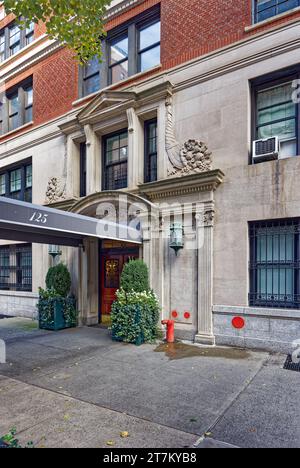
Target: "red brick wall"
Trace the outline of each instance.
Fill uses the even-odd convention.
[[[179,0],[145,0],[144,2],[108,22],[106,28],[110,30],[158,3],[161,3],[162,37],[162,52],[161,61],[163,69],[167,69],[260,32],[266,29],[275,27],[294,18],[300,18],[300,12],[290,14],[284,18],[273,21],[267,25],[255,27],[253,30],[246,32],[244,28],[251,25],[251,0]],[[72,104],[78,97],[78,67],[72,57],[72,52],[62,49],[12,81],[6,83],[6,89],[21,81],[30,75],[34,76],[34,125],[38,125],[63,114],[72,109]],[[44,25],[37,25],[35,31],[36,37],[42,35],[45,31]],[[133,82],[140,80],[149,75],[148,73],[138,78],[133,78]],[[0,28],[9,21],[6,17],[0,24]],[[121,83],[113,88],[121,88],[125,85]],[[150,73],[157,73],[157,69]]]

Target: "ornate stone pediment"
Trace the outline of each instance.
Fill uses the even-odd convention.
[[[116,91],[103,91],[98,95],[78,114],[77,118],[80,123],[91,123],[91,121],[99,116],[99,114],[105,114],[110,113],[119,112],[123,109],[127,109],[135,104],[137,97],[136,93],[132,92]]]

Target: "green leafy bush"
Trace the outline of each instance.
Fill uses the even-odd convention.
[[[145,342],[153,342],[159,335],[158,325],[160,308],[158,300],[154,292],[150,290],[148,268],[146,264],[141,260],[134,260],[126,264],[121,276],[121,288],[117,293],[117,298],[112,307],[111,319],[112,321],[112,334],[114,340],[122,341],[132,343],[139,345]]]
[[[17,449],[24,448],[34,448],[34,446],[33,442],[28,442],[25,447],[22,447],[20,444],[18,439],[16,439],[16,436],[17,432],[16,428],[12,428],[9,433],[3,436],[0,440],[1,441],[7,446],[7,448]]]
[[[65,298],[69,295],[71,287],[71,276],[68,269],[64,264],[60,263],[60,264],[49,269],[46,278],[46,285],[48,290],[53,291],[57,294],[57,296]]]
[[[141,260],[132,260],[127,263],[124,267],[121,277],[121,288],[127,293],[132,291],[137,292],[142,292],[150,290],[148,269],[147,265]]]
[[[140,344],[155,341],[159,336],[158,324],[160,312],[158,300],[153,291],[135,292],[134,291],[127,293],[122,289],[117,292],[117,301],[113,303],[111,316],[112,324],[112,330],[113,340],[122,341],[130,343]]]

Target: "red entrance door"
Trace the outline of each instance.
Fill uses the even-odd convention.
[[[106,323],[110,321],[111,308],[113,303],[116,299],[116,292],[120,287],[120,278],[125,264],[129,261],[133,259],[139,258],[139,250],[135,250],[129,253],[107,253],[103,252],[101,256],[101,322]]]

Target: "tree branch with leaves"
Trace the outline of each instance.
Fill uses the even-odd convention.
[[[82,63],[86,63],[96,55],[101,61],[101,37],[105,36],[104,22],[104,18],[107,8],[110,4],[112,0],[37,0],[4,0],[4,6],[7,14],[13,13],[22,28],[27,27],[32,22],[37,23],[42,22],[45,24],[49,38],[58,40],[67,47],[73,50],[78,61]]]

